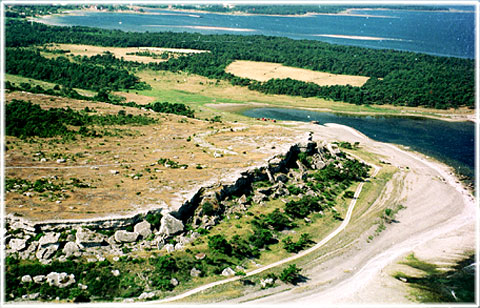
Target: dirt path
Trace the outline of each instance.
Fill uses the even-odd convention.
[[[284,292],[272,290],[270,296],[263,291],[255,292],[234,300],[234,302],[246,302],[258,304],[265,304],[293,302],[298,303],[347,304],[384,304],[407,303],[406,290],[402,283],[392,278],[389,270],[406,254],[419,251],[424,259],[431,261],[444,259],[468,250],[475,250],[475,227],[477,212],[474,199],[462,186],[444,165],[426,159],[419,155],[404,151],[393,145],[376,142],[365,137],[350,128],[332,124],[329,128],[317,130],[323,135],[353,142],[358,141],[369,151],[381,155],[390,163],[404,170],[403,188],[398,198],[406,208],[397,214],[398,223],[391,225],[370,243],[365,242],[365,235],[359,234],[357,239],[349,243],[342,243],[343,247],[335,257],[325,261],[312,262],[311,266],[306,265],[303,274],[309,278],[307,282]],[[347,228],[346,233],[356,231]]]
[[[355,192],[350,204],[346,215],[341,225],[326,237],[315,245],[310,248],[290,257],[246,273],[246,277],[255,275],[267,270],[287,263],[293,261],[313,252],[323,246],[346,228],[350,221],[358,198],[364,186],[364,182],[360,183]],[[148,302],[153,304],[160,303],[164,303],[176,301],[206,290],[216,286],[235,281],[245,277],[237,276],[201,286],[176,296],[157,301]],[[374,171],[370,177],[375,177],[381,169],[379,166],[373,165]]]

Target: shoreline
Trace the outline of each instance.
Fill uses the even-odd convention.
[[[460,115],[455,115],[451,117],[443,117],[439,115],[415,114],[408,112],[402,114],[382,112],[373,112],[363,111],[359,112],[345,111],[338,111],[325,108],[313,108],[289,106],[277,106],[266,103],[252,103],[241,104],[227,103],[218,104],[210,103],[205,105],[207,107],[222,111],[235,113],[241,115],[243,111],[258,108],[268,108],[291,109],[295,109],[319,112],[325,112],[339,114],[365,116],[374,116],[397,117],[424,118],[449,122],[468,122],[477,123],[476,114],[469,114],[464,116]]]

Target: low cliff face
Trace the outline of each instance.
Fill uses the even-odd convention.
[[[91,261],[104,259],[106,255],[124,255],[130,252],[145,249],[164,249],[168,252],[181,248],[201,235],[194,230],[201,228],[208,229],[215,225],[225,216],[238,210],[246,211],[252,202],[260,204],[271,197],[276,198],[289,194],[285,184],[290,179],[301,185],[306,178],[306,169],[322,169],[327,164],[342,154],[334,144],[318,144],[312,141],[310,136],[307,141],[292,145],[285,153],[281,153],[269,159],[266,165],[246,170],[229,182],[200,188],[176,211],[170,212],[165,209],[157,209],[127,217],[79,221],[43,222],[32,222],[11,214],[6,217],[6,234],[5,239],[7,255],[17,255],[23,259],[37,259],[44,263],[48,263],[54,259],[65,260],[70,256],[84,257]],[[175,237],[176,246],[166,244],[168,239]],[[257,187],[255,183],[268,183],[267,187]],[[192,226],[186,231],[185,224]]]

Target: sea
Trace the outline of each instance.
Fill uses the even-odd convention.
[[[335,44],[415,52],[450,57],[475,58],[475,6],[456,6],[444,11],[417,11],[394,9],[375,10],[371,9],[352,10],[349,15],[327,15],[315,14],[307,17],[300,16],[234,15],[197,12],[183,12],[153,9],[147,10],[148,14],[91,12],[78,12],[73,15],[56,16],[48,19],[48,23],[57,25],[68,26],[76,25],[141,32],[158,32],[162,31],[185,32],[193,32],[205,34],[230,34],[280,36],[301,40],[317,40]],[[404,117],[392,117],[352,116],[299,110],[272,108],[245,110],[244,115],[255,117],[264,117],[285,120],[307,121],[316,120],[322,123],[336,123],[350,126],[376,140],[404,145],[423,153],[434,157],[452,166],[460,173],[473,178],[475,170],[475,124],[471,122],[449,122],[418,118]]]
[[[57,25],[72,25],[87,26],[128,31],[151,32],[169,31],[176,32],[195,32],[205,34],[226,34],[280,36],[298,39],[317,40],[335,44],[418,52],[436,55],[466,58],[475,58],[475,11],[473,6],[448,7],[449,11],[438,11],[384,10],[352,10],[349,15],[310,15],[306,17],[254,15],[233,15],[195,12],[185,12],[149,9],[146,14],[128,13],[82,12],[72,15],[56,16],[48,19],[49,23]]]

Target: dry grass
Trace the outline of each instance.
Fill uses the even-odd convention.
[[[78,136],[76,141],[62,143],[47,139],[22,140],[11,136],[6,136],[7,150],[5,155],[6,177],[26,179],[32,182],[41,178],[57,177],[59,181],[77,178],[97,188],[75,188],[73,192],[69,191],[65,192],[69,197],[58,203],[37,193],[30,197],[14,192],[6,193],[6,213],[17,213],[34,220],[63,219],[75,219],[127,214],[155,207],[164,207],[177,208],[200,186],[230,178],[238,170],[261,164],[270,157],[279,152],[280,146],[294,143],[299,138],[295,132],[275,125],[253,125],[239,131],[234,130],[245,126],[233,123],[214,123],[172,115],[148,113],[149,116],[159,119],[159,123],[146,126],[137,126],[95,127],[98,133],[107,130],[115,135],[100,138],[84,137]],[[45,108],[70,106],[73,110],[81,110],[86,107],[97,110],[97,114],[115,114],[123,108],[130,114],[144,114],[148,112],[134,108],[116,106],[98,102],[90,102],[18,92],[6,93],[6,102],[15,99],[29,100]],[[187,169],[171,169],[157,163],[160,158],[166,158],[188,165]],[[221,158],[215,158],[213,154],[216,149],[230,151]],[[57,163],[55,153],[66,159],[66,163]],[[40,162],[39,152],[43,152],[48,161]],[[112,175],[109,170],[118,170],[120,174]],[[202,165],[203,169],[197,169],[197,165]],[[199,145],[198,139],[205,142]],[[133,178],[140,173],[139,179]],[[95,165],[99,169],[91,169]]]
[[[245,61],[235,61],[226,68],[226,72],[230,73],[236,76],[253,79],[259,81],[267,81],[271,79],[284,79],[289,78],[306,82],[311,82],[321,86],[344,85],[361,86],[370,78],[368,77],[347,75],[340,75],[309,70],[305,69],[283,66],[282,64],[265,62]]]
[[[53,50],[58,49],[71,51],[66,55],[70,54],[82,56],[92,56],[101,54],[107,51],[112,53],[116,58],[122,58],[126,61],[134,61],[144,63],[157,63],[166,61],[169,59],[156,59],[146,56],[128,55],[128,53],[133,53],[147,51],[159,55],[165,52],[176,54],[186,54],[208,52],[204,50],[184,49],[165,48],[147,47],[104,47],[88,45],[66,44],[56,44],[46,48]]]

